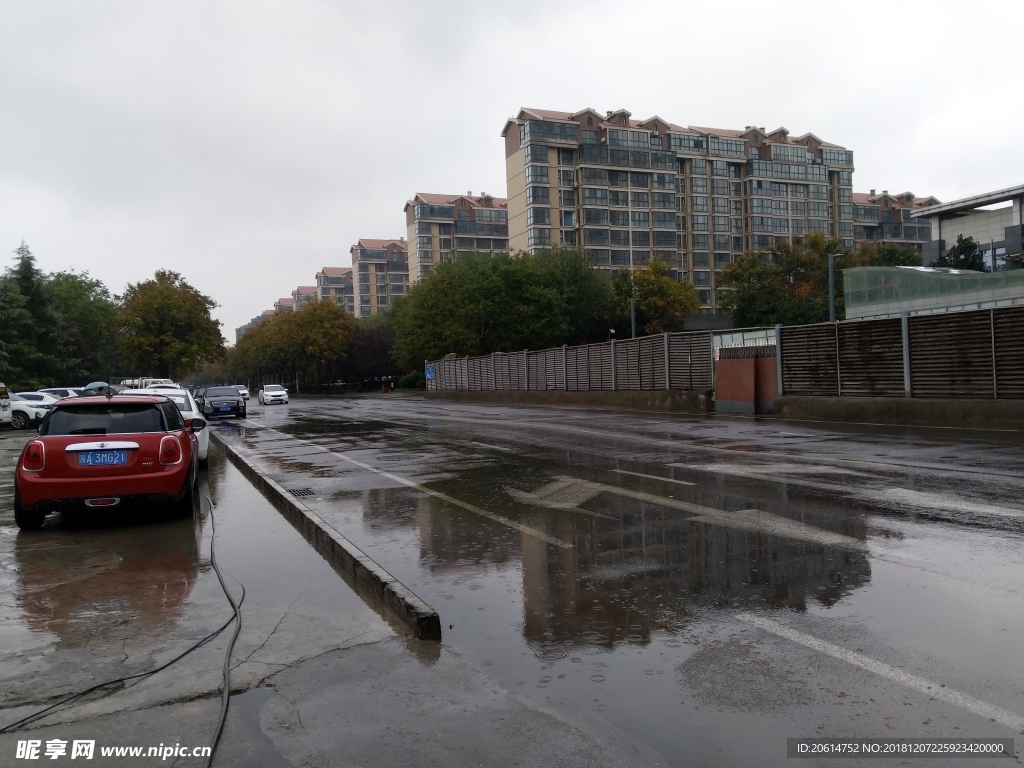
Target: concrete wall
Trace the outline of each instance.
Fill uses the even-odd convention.
[[[1008,430],[1017,431],[1024,430],[1024,400],[915,399],[909,398],[855,398],[801,397],[783,396],[775,399],[774,404],[776,417],[831,422],[853,422],[873,424],[929,426]]]
[[[992,210],[978,210],[970,211],[967,215],[941,219],[941,237],[932,239],[945,239],[947,250],[955,245],[958,235],[970,236],[981,245],[987,246],[990,241],[1000,242],[1004,240],[1005,228],[1013,223],[1013,206]]]
[[[427,399],[519,405],[527,405],[600,407],[692,413],[706,413],[713,410],[713,401],[710,392],[653,390],[649,391],[551,391],[523,390],[469,391],[434,390],[424,393]]]

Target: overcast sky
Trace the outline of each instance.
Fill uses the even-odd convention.
[[[909,190],[947,200],[1024,182],[1021,30],[1024,26],[1024,2],[637,2],[480,2],[182,1],[0,1],[0,247],[8,254],[25,238],[44,270],[86,269],[116,292],[162,268],[174,269],[217,301],[225,335],[300,284],[312,284],[320,266],[349,264],[349,248],[358,238],[404,236],[403,203],[417,191],[505,195],[502,123],[522,106],[569,110],[626,108],[639,118],[657,115],[680,125],[786,127],[798,135],[808,131],[855,151],[855,190]]]

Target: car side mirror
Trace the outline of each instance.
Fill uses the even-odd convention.
[[[199,433],[207,426],[207,422],[201,418],[193,418],[186,421],[186,428],[195,433]]]

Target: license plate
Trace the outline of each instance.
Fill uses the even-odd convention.
[[[220,407],[219,410],[221,412],[230,412],[232,409],[228,406],[223,406],[225,407]]]
[[[78,454],[80,467],[93,466],[106,466],[123,465],[127,463],[127,450],[97,450],[95,451],[82,451]]]
[[[0,412],[4,412],[8,411],[9,407],[7,406],[0,406]]]

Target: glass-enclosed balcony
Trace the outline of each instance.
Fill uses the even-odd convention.
[[[521,144],[526,144],[532,141],[550,141],[577,144],[577,126],[573,124],[539,120],[526,120],[520,126]]]
[[[414,208],[414,215],[415,219],[438,219],[451,220],[454,216],[454,207],[443,205],[427,205],[416,205]]]

